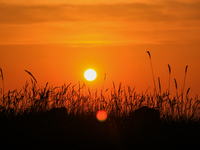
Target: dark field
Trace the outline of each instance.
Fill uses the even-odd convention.
[[[6,146],[6,148],[39,149],[45,148],[68,149],[124,149],[147,148],[153,147],[162,149],[166,148],[175,149],[180,149],[199,148],[200,133],[199,126],[199,122],[176,122],[172,121],[168,122],[163,121],[160,125],[156,125],[143,122],[142,123],[134,122],[134,118],[126,116],[120,117],[115,117],[111,116],[104,122],[98,122],[94,115],[73,115],[71,114],[64,117],[56,116],[50,118],[38,113],[35,115],[25,115],[11,118],[10,120],[1,119],[1,131],[0,136],[1,146]]]

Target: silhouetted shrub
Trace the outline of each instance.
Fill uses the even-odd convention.
[[[150,127],[157,126],[161,123],[160,114],[161,113],[157,110],[153,108],[150,108],[146,106],[144,106],[140,108],[135,110],[136,111],[130,112],[129,117],[133,123],[139,126],[146,126]]]
[[[45,112],[41,114],[42,118],[44,118],[44,120],[51,121],[55,121],[53,122],[58,121],[62,121],[66,119],[67,115],[67,109],[64,107],[60,107],[62,108],[53,108],[48,111],[45,111]]]

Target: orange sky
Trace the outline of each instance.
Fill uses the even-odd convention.
[[[5,81],[5,89],[13,90],[16,88],[21,88],[30,77],[24,70],[30,71],[36,78],[40,84],[44,86],[47,81],[50,85],[59,86],[65,82],[66,84],[71,83],[77,84],[78,81],[84,81],[83,74],[87,68],[93,68],[97,71],[98,77],[96,81],[87,84],[93,88],[102,86],[105,72],[107,74],[106,85],[109,89],[113,80],[117,83],[122,82],[123,86],[129,85],[132,87],[136,86],[136,91],[144,91],[149,87],[153,91],[153,84],[150,65],[148,56],[146,52],[147,50],[151,52],[156,80],[159,75],[164,90],[166,90],[168,82],[168,71],[167,64],[170,64],[172,71],[172,79],[171,88],[174,88],[173,78],[177,78],[178,86],[182,88],[185,66],[189,65],[186,83],[186,88],[191,87],[191,96],[200,93],[200,81],[199,77],[200,63],[199,59],[200,57],[200,25],[200,2],[197,0],[179,0],[181,1],[169,0],[164,1],[156,0],[112,0],[112,2],[105,0],[97,0],[99,1],[87,0],[83,1],[65,0],[56,1],[52,0],[14,0],[10,1],[4,0],[0,0],[0,67],[3,69]]]

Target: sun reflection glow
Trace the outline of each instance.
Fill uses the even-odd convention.
[[[101,110],[97,112],[96,117],[98,121],[103,122],[107,119],[107,112],[103,110]]]

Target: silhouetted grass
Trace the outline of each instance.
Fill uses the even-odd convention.
[[[81,113],[86,114],[91,113],[95,113],[99,110],[104,110],[113,115],[118,116],[128,115],[130,111],[133,111],[143,106],[147,106],[151,108],[154,108],[159,110],[161,114],[161,118],[168,119],[176,120],[180,119],[189,120],[194,120],[199,106],[200,101],[195,96],[195,99],[189,98],[188,94],[190,89],[187,90],[186,95],[184,100],[182,99],[182,95],[170,98],[168,92],[161,93],[161,87],[159,93],[155,96],[147,93],[137,94],[134,89],[135,88],[131,89],[128,85],[128,87],[122,87],[120,83],[119,86],[116,90],[115,84],[113,82],[113,87],[110,91],[110,95],[108,94],[108,90],[104,91],[104,96],[101,92],[100,96],[97,95],[97,91],[92,92],[88,89],[88,93],[85,93],[85,85],[80,86],[79,90],[75,90],[75,86],[70,85],[64,85],[60,87],[48,87],[48,82],[44,87],[39,89],[33,81],[30,87],[28,81],[22,90],[18,92],[17,90],[9,91],[5,94],[1,100],[1,112],[4,112],[8,117],[10,113],[11,114],[16,115],[21,115],[24,113],[44,111],[48,110],[54,107],[66,107],[69,113]]]

